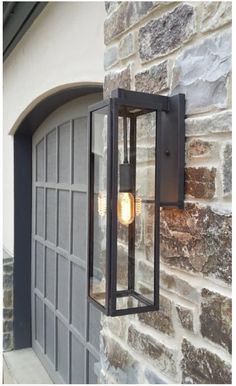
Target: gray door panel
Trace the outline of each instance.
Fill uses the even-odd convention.
[[[86,270],[87,176],[87,106],[101,99],[101,94],[91,96],[80,98],[67,104],[51,115],[40,127],[34,135],[32,143],[33,149],[33,170],[32,237],[32,334],[33,348],[46,368],[55,383],[97,383],[97,377],[94,366],[99,360],[100,312],[87,302],[86,295]]]

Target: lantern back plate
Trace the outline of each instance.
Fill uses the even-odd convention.
[[[184,174],[185,152],[185,98],[183,94],[179,94],[168,98],[169,100],[169,111],[161,111],[161,128],[156,132],[159,137],[160,145],[160,166],[159,170],[160,174],[160,207],[173,207],[184,208]]]

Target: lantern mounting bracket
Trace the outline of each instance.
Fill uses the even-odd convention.
[[[111,97],[129,101],[130,103],[134,105],[142,103],[148,104],[158,111],[160,114],[160,127],[157,127],[157,139],[160,143],[159,148],[160,152],[159,157],[160,169],[159,167],[160,177],[160,207],[171,207],[184,208],[184,175],[185,141],[185,98],[184,94],[180,94],[172,96],[165,96],[127,90],[119,88],[111,92]]]

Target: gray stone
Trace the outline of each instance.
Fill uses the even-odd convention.
[[[145,166],[138,165],[136,176],[137,186],[139,186],[139,190],[138,191],[140,195],[145,197],[146,199],[150,199],[150,200],[154,198],[155,190],[155,186],[154,182],[155,178],[155,164],[151,161],[148,166],[143,165]],[[147,211],[148,209],[148,205],[145,205],[146,209]],[[145,184],[142,182],[145,181]],[[153,206],[151,203],[150,206],[152,205]]]
[[[220,2],[212,1],[214,2],[207,1],[209,2],[203,2],[201,3],[202,7],[202,11],[200,23],[200,30],[203,32],[214,30],[232,21],[232,2]]]
[[[183,327],[184,328],[188,330],[193,331],[193,314],[192,310],[186,308],[179,305],[176,306],[176,307],[180,321]]]
[[[137,330],[132,326],[130,326],[128,332],[128,343],[132,348],[146,357],[165,374],[170,375],[175,377],[177,372],[176,365],[177,351],[169,348],[165,345],[155,340],[151,336],[142,333]]]
[[[138,314],[138,317],[140,321],[162,332],[163,333],[174,336],[174,328],[172,320],[172,308],[171,301],[165,297],[161,295],[160,294],[159,300],[160,298],[159,310],[155,312],[147,312]]]
[[[217,212],[207,206],[190,203],[185,203],[185,210],[173,209],[162,209],[161,214],[161,259],[166,263],[172,266],[196,272],[201,272],[205,275],[209,275],[222,280],[229,284],[231,280],[232,261],[231,256],[231,237],[232,233],[231,215]]]
[[[111,91],[117,88],[130,89],[131,87],[131,81],[130,66],[129,66],[123,70],[119,71],[114,71],[109,73],[105,76],[104,83],[104,98],[106,98],[110,97]]]
[[[168,72],[169,65],[169,61],[165,61],[157,65],[152,66],[150,69],[146,70],[135,75],[135,87],[136,91],[146,92],[151,93],[157,93],[166,89],[169,87],[169,70]]]
[[[104,55],[104,66],[105,70],[106,70],[118,62],[118,46],[113,46],[106,49]]]
[[[147,289],[151,285],[153,289],[154,272],[153,265],[151,264],[146,264],[146,262],[141,260],[140,260],[138,264],[138,273],[137,271],[138,276],[137,278],[142,281],[142,283],[146,284],[147,285]]]
[[[155,145],[153,140],[151,144],[150,145],[150,140],[148,141],[147,139],[147,142],[142,144],[137,143],[136,148],[136,163],[140,165],[137,166],[140,167],[142,163],[142,165],[147,166],[152,162],[154,163],[155,162],[156,150]]]
[[[7,320],[6,319],[3,323],[3,332],[12,332],[13,330],[13,321]]]
[[[156,128],[155,124],[156,120],[156,116],[155,113],[152,112],[138,117],[137,120],[137,131],[138,141],[142,139],[143,139],[149,142],[151,139],[153,144],[154,142],[155,144],[155,132]]]
[[[216,143],[209,141],[204,140],[197,138],[198,139],[193,138],[195,139],[191,139],[187,140],[185,147],[186,147],[186,163],[188,160],[197,159],[195,160],[200,159],[208,157],[212,155],[213,151],[216,152]]]
[[[105,327],[109,328],[109,329],[112,333],[120,338],[124,338],[126,334],[127,329],[127,325],[126,320],[125,318],[121,316],[122,317],[104,317],[103,324],[104,329]]]
[[[204,199],[212,199],[215,194],[215,187],[216,169],[214,168],[209,169],[205,167],[200,167],[196,168],[192,167],[185,168],[185,194],[192,197]]]
[[[185,298],[190,301],[197,304],[199,303],[199,294],[195,288],[190,285],[187,281],[181,279],[175,275],[170,275],[163,271],[161,271],[160,274],[160,284],[161,288],[177,294],[184,298]]]
[[[120,286],[122,287],[120,288],[126,288],[128,281],[128,268],[127,270],[128,264],[128,253],[126,245],[124,248],[122,245],[118,244],[117,247],[117,285]]]
[[[132,33],[127,34],[124,38],[120,40],[119,47],[119,54],[121,59],[124,59],[128,57],[133,54],[134,54],[135,50],[134,34]]]
[[[189,136],[207,135],[211,134],[218,133],[228,132],[232,130],[232,111],[222,111],[224,112],[215,113],[204,117],[190,118],[186,119],[185,124],[186,122],[186,135]]]
[[[110,366],[112,366],[116,369],[118,368],[124,370],[130,366],[134,363],[134,359],[133,358],[127,350],[124,350],[116,340],[112,339],[107,336],[102,335],[103,343],[105,350],[105,354]]]
[[[191,343],[184,339],[182,345],[183,358],[181,363],[183,372],[182,375],[182,383],[211,384],[230,384],[232,381],[231,368],[230,364],[225,362],[217,355],[212,353],[204,348],[198,348],[194,347]]]
[[[13,309],[5,308],[3,310],[3,317],[4,321],[6,319],[12,319],[13,317]]]
[[[5,289],[9,289],[13,287],[13,274],[4,274],[3,279],[3,288]]]
[[[150,369],[146,368],[144,372],[144,374],[146,378],[148,384],[166,384],[166,383],[159,375],[158,373],[158,375],[151,370]]]
[[[185,93],[186,101],[186,110],[187,114],[208,111],[214,107],[221,108],[226,108],[228,99],[227,82],[231,69],[231,32],[223,32],[215,36],[206,39],[199,44],[185,50],[181,54],[176,60],[173,71],[172,90],[173,94],[180,93]]]
[[[181,46],[185,42],[191,39],[191,38],[195,32],[195,23],[194,8],[187,4],[181,4],[172,11],[165,14],[160,18],[149,21],[144,27],[140,28],[139,35],[139,52],[141,60],[145,62],[172,52]]]
[[[131,2],[127,1],[125,2],[121,2],[120,6],[105,20],[104,26],[104,30],[105,44],[107,45],[114,39],[119,36],[119,35],[130,27],[138,22],[146,15],[151,11],[154,5],[153,2],[146,1],[144,2]]]
[[[113,12],[120,4],[122,2],[118,1],[106,1],[105,3],[105,7],[107,14],[109,14]]]
[[[13,348],[13,338],[12,333],[4,333],[3,336],[3,350],[6,351],[11,351]]]
[[[226,349],[231,353],[232,351],[232,300],[217,293],[208,290],[204,288],[202,291],[202,300],[201,309],[202,311],[200,316],[201,326],[201,332],[203,336],[220,345]]]
[[[13,264],[4,264],[3,267],[3,273],[6,274],[4,273],[9,274],[13,274]]]
[[[9,308],[13,306],[13,293],[12,289],[6,289],[8,290],[4,290],[3,297],[3,303],[4,307]]]
[[[226,194],[231,193],[232,189],[232,145],[231,143],[227,143],[224,149],[224,153],[223,174],[223,178],[224,194]]]

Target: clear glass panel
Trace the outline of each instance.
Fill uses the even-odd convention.
[[[106,206],[107,184],[107,120],[108,112],[107,107],[92,113],[92,145],[90,165],[93,183],[92,189],[93,195],[93,203],[92,250],[92,266],[90,266],[90,296],[102,305],[105,306],[105,297],[106,279],[105,275],[106,267]]]
[[[136,239],[135,279],[135,290],[154,303],[154,237],[155,215],[155,160],[156,150],[155,146],[156,134],[156,112],[151,112],[137,118],[137,126],[136,131],[137,135],[136,156],[136,198],[138,198],[139,212],[136,217],[135,229],[135,233],[140,235],[139,240]]]
[[[118,296],[116,303],[117,310],[153,305],[154,301],[154,234],[155,212],[155,158],[156,112],[138,110],[133,107],[121,107],[119,111],[118,126],[118,192],[117,215],[117,287]]]

